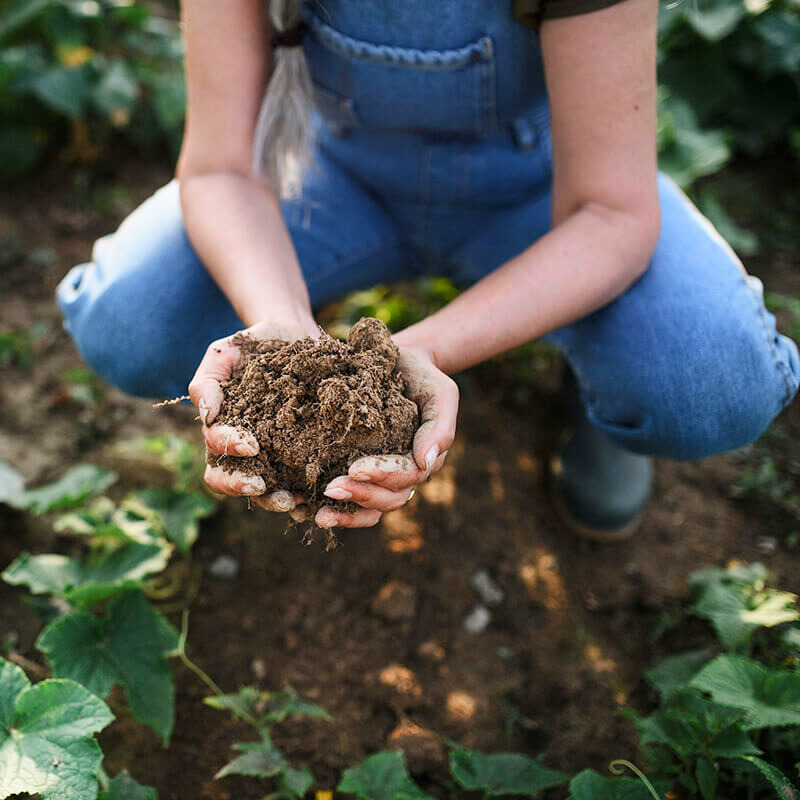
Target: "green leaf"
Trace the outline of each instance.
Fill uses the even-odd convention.
[[[84,109],[91,90],[91,85],[88,70],[85,65],[77,68],[71,68],[60,66],[52,66],[30,83],[29,88],[47,107],[55,111],[74,118],[80,117]]]
[[[147,521],[162,535],[177,546],[184,552],[188,552],[198,536],[198,520],[208,516],[213,513],[216,507],[215,503],[204,495],[177,490],[142,489],[129,495],[123,502],[121,507],[128,512],[134,514]]]
[[[716,796],[716,790],[718,779],[718,773],[716,768],[708,759],[702,758],[698,758],[695,772],[698,787],[704,800],[713,800]]]
[[[627,777],[605,777],[593,770],[587,769],[581,772],[570,781],[568,800],[654,800],[646,786],[639,780]]]
[[[3,9],[3,16],[0,20],[0,41],[14,33],[36,18],[42,11],[56,4],[54,0],[14,0]]]
[[[699,672],[692,681],[691,685],[710,694],[714,701],[745,712],[743,726],[746,730],[789,725],[800,725],[800,674],[783,669],[770,669],[757,662],[742,656],[728,654],[719,656]]]
[[[105,703],[76,682],[61,680],[46,680],[32,686],[20,668],[0,659],[0,712],[3,716],[0,732],[0,799],[17,793],[40,794],[43,800],[94,800],[97,794],[96,775],[102,760],[102,753],[92,734],[101,730],[112,721],[113,716]]]
[[[486,754],[479,751],[462,748],[452,749],[450,755],[450,770],[454,779],[462,788],[472,791],[481,790],[489,796],[513,795],[520,794],[531,795],[543,789],[562,784],[568,780],[569,776],[543,767],[538,761],[518,753],[506,753]]]
[[[117,507],[108,497],[99,497],[88,506],[76,509],[61,516],[53,523],[56,531],[96,537],[138,542],[144,544],[157,544],[163,537],[153,527],[150,522]]]
[[[79,505],[92,495],[103,492],[117,480],[117,474],[91,465],[78,465],[70,469],[56,482],[26,491],[14,498],[10,503],[13,507],[31,511],[36,514],[42,514],[51,511],[71,508]]]
[[[740,726],[740,721],[744,715],[742,711],[717,705],[706,699],[695,690],[683,688],[671,696],[669,705],[658,710],[648,717],[642,719],[632,712],[628,714],[640,730],[642,744],[663,744],[674,751],[683,761],[702,753],[712,757],[733,757],[746,754],[756,754],[760,752]]]
[[[693,7],[686,13],[686,17],[691,27],[705,40],[711,42],[719,41],[733,32],[739,23],[747,14],[743,1],[715,6],[717,7],[705,11]]]
[[[315,704],[302,700],[291,687],[285,690],[270,694],[268,701],[268,709],[261,720],[261,724],[270,724],[280,722],[291,716],[303,716],[328,720],[332,719],[325,710]]]
[[[260,691],[250,686],[244,686],[236,693],[208,696],[203,699],[204,703],[215,709],[230,711],[235,719],[257,718],[264,710],[271,694],[265,691]]]
[[[130,120],[132,110],[140,94],[138,82],[130,67],[121,59],[115,59],[104,73],[100,81],[93,91],[92,96],[92,104],[107,116],[115,127],[124,127]]]
[[[107,790],[100,793],[98,800],[158,800],[158,796],[157,792],[153,787],[141,785],[131,777],[129,773],[123,770],[111,781]]]
[[[297,769],[287,766],[283,771],[279,778],[279,791],[295,797],[303,797],[315,783],[315,778],[309,769]]]
[[[1,575],[7,583],[14,585],[27,585],[33,594],[49,593],[62,597],[75,606],[87,606],[141,585],[147,575],[162,571],[167,565],[170,551],[161,544],[146,545],[133,542],[127,542],[86,562],[58,554],[31,555],[23,552]]]
[[[691,651],[665,658],[654,667],[645,672],[645,677],[649,684],[659,693],[662,703],[666,704],[675,692],[686,687],[697,672],[710,660],[711,652],[707,647],[703,649]]]
[[[358,766],[345,770],[336,791],[353,795],[363,800],[433,800],[426,794],[411,780],[406,767],[404,755],[400,752],[381,752],[369,757]]]
[[[141,592],[130,592],[114,600],[109,606],[108,615],[101,619],[86,611],[81,611],[57,619],[48,625],[38,638],[36,645],[46,656],[56,676],[69,678],[77,681],[99,696],[106,697],[114,685],[119,684],[125,689],[131,710],[135,717],[158,732],[166,744],[170,737],[174,721],[174,685],[166,657],[178,647],[178,634],[165,618],[153,609]]]
[[[233,749],[243,753],[218,771],[214,777],[218,779],[233,774],[265,778],[274,777],[282,773],[288,765],[284,756],[274,745],[267,734],[263,732],[261,742],[247,742],[234,744]]]
[[[763,587],[766,571],[762,565],[753,565],[748,569],[739,567],[732,570],[713,568],[697,571],[690,576],[690,587],[694,597],[693,610],[697,615],[710,621],[724,646],[732,650],[745,645],[758,627],[769,627],[800,619],[800,613],[796,605],[797,596],[791,593]]]
[[[12,467],[4,461],[0,461],[0,503],[7,502],[20,495],[24,490],[24,477]]]
[[[800,800],[800,792],[780,770],[759,758],[752,756],[746,756],[741,758],[756,766],[759,771],[769,782],[775,790],[780,800]]]
[[[756,21],[753,29],[766,46],[761,51],[760,66],[767,75],[782,72],[792,74],[800,70],[800,16],[793,14],[788,11],[773,11],[761,15]]]

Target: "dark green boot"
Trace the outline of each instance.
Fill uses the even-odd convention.
[[[598,541],[611,542],[627,539],[636,532],[651,492],[653,480],[652,458],[635,454],[620,447],[605,432],[590,423],[579,400],[575,379],[570,375],[566,377],[564,394],[571,422],[562,437],[561,445],[550,461],[550,473],[552,496],[557,509],[569,528],[582,537]]]

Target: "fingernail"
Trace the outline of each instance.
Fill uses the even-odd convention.
[[[326,510],[322,510],[316,514],[315,520],[319,527],[323,528],[336,527],[337,519],[335,514]]]
[[[371,476],[365,473],[361,472],[356,472],[349,476],[351,478],[358,481],[366,482],[371,480]]]
[[[207,417],[210,410],[205,400],[202,397],[198,402],[199,415],[204,425],[206,424]]]
[[[352,493],[349,491],[341,487],[336,486],[327,488],[324,492],[325,495],[333,499],[340,500],[347,500],[352,497]]]
[[[439,454],[439,449],[438,444],[434,444],[429,450],[425,458],[426,471],[430,472],[432,469]]]
[[[245,479],[241,482],[240,494],[247,496],[260,495],[265,491],[265,485],[263,479],[257,476],[249,478]]]

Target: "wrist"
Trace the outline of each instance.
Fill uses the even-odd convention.
[[[423,323],[418,323],[393,335],[392,339],[397,346],[403,350],[413,350],[428,358],[437,369],[444,371],[440,364],[440,355],[433,343],[434,339],[433,336],[422,328]]]

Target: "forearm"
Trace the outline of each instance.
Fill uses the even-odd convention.
[[[651,256],[657,236],[658,221],[643,221],[638,216],[585,205],[579,209],[529,248],[471,287],[443,309],[395,336],[398,345],[424,348],[431,353],[438,367],[450,375],[521,344],[538,338],[594,311],[616,298],[642,274]]]
[[[278,199],[268,184],[246,175],[233,172],[201,173],[180,175],[182,208],[190,241],[213,278],[230,301],[245,326],[266,320],[289,329],[299,328],[313,334],[314,328],[308,293],[291,239],[282,217]]]

